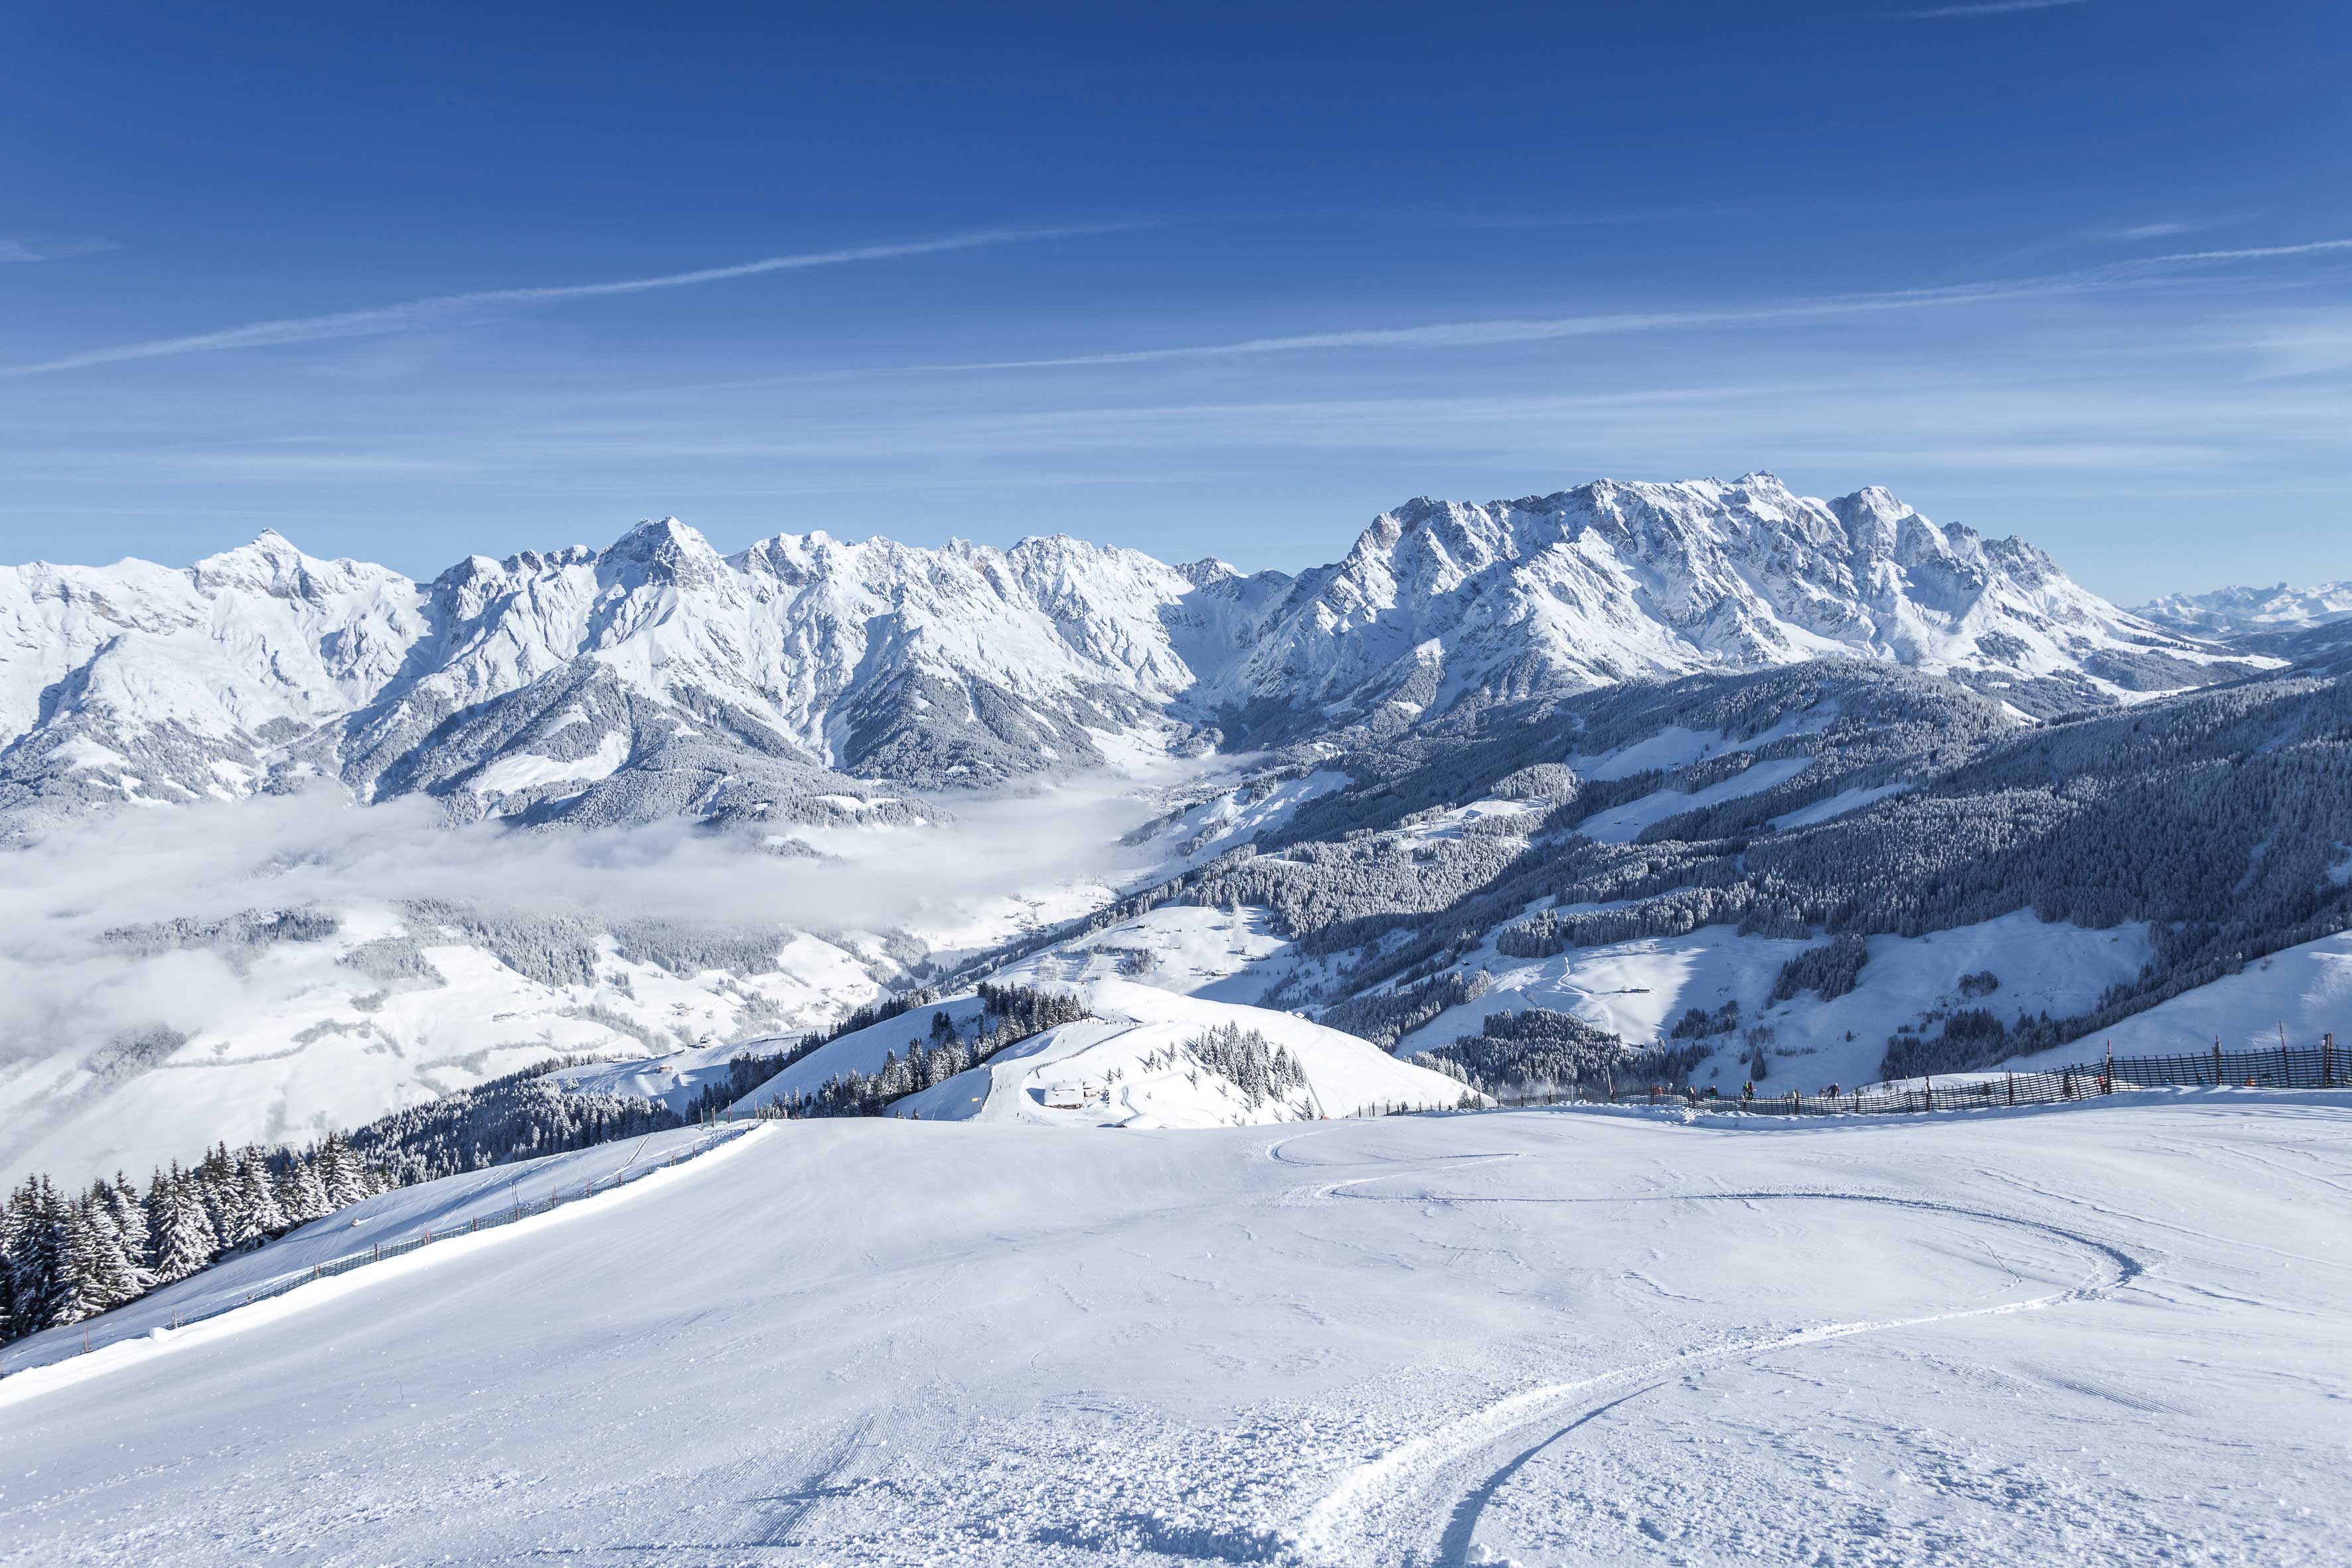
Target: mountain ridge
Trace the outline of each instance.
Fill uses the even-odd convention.
[[[1314,739],[1350,726],[1387,733],[1470,705],[1649,679],[1859,655],[1964,681],[2029,716],[2116,704],[2254,668],[2090,595],[2032,544],[1937,525],[1878,486],[1820,501],[1759,471],[1731,481],[1594,482],[1550,494],[1482,504],[1420,498],[1376,516],[1339,560],[1293,574],[1157,558],[1056,532],[1002,548],[955,539],[938,548],[782,532],[725,555],[677,518],[645,520],[608,545],[467,557],[424,583],[365,562],[310,557],[277,531],[178,570],[149,563],[0,568],[0,814],[19,835],[44,821],[118,806],[330,785],[365,802],[425,792],[455,819],[593,823],[680,813],[715,820],[802,820],[876,780],[925,786],[984,785],[1134,754]]]
[[[2352,619],[2352,581],[2339,581],[2297,589],[2283,582],[2268,587],[2231,586],[2204,593],[2167,595],[2137,608],[2133,613],[2170,627],[2201,637],[2222,638],[2302,631]]]

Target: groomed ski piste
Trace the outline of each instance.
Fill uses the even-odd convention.
[[[775,1121],[635,1184],[181,1331],[0,1381],[0,1563],[2336,1563],[2351,1524],[2352,1096],[2211,1089],[2126,1095],[2080,1108],[1807,1121],[1542,1110],[1193,1129],[1043,1125],[1029,1120]],[[412,1205],[481,1201],[484,1172],[390,1195]]]

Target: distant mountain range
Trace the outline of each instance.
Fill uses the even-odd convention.
[[[2137,608],[2137,615],[2192,635],[2220,638],[2297,631],[2352,619],[2352,582],[2336,582],[2301,590],[2282,584],[2270,587],[2230,587],[2205,594],[2167,595]]]
[[[1056,535],[1000,550],[957,542],[937,550],[785,533],[726,557],[674,518],[639,524],[609,547],[469,558],[424,584],[379,565],[310,558],[277,532],[183,570],[129,560],[102,569],[32,563],[0,572],[0,830],[19,833],[92,810],[335,784],[363,802],[424,794],[455,820],[601,823],[679,815],[716,821],[804,821],[893,809],[876,782],[954,787],[1098,763],[1113,753],[1395,733],[1465,709],[1654,677],[1752,669],[1849,654],[1952,678],[2033,717],[2085,710],[2244,673],[2257,666],[2203,639],[2168,600],[2139,616],[2089,594],[2033,545],[1937,525],[1880,488],[1814,500],[1759,472],[1731,482],[1596,483],[1547,496],[1478,504],[1417,500],[1374,519],[1342,561],[1299,574],[1241,574],[1213,560],[1181,565]]]

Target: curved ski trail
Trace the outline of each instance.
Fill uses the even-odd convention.
[[[1731,1192],[1614,1197],[1371,1196],[1351,1189],[1415,1173],[1396,1172],[1296,1190],[1288,1201],[1348,1198],[1359,1201],[1435,1204],[1631,1204],[1704,1202],[1858,1203],[1906,1208],[2035,1232],[2090,1252],[2101,1264],[2100,1276],[2066,1289],[2024,1300],[1907,1317],[1833,1322],[1696,1348],[1521,1391],[1488,1404],[1354,1468],[1314,1506],[1290,1540],[1292,1560],[1333,1568],[1447,1568],[1473,1562],[1475,1525],[1485,1505],[1527,1462],[1572,1431],[1675,1376],[1728,1363],[1864,1335],[2027,1312],[2107,1297],[2147,1272],[2143,1262],[2108,1242],[2048,1223],[1963,1205],[1880,1194],[1821,1191]],[[1455,1156],[1449,1172],[1469,1159],[1484,1163],[1518,1155]],[[1614,1396],[1572,1414],[1602,1394]]]

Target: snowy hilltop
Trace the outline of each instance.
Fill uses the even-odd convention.
[[[310,557],[277,532],[183,570],[130,560],[103,569],[34,563],[0,572],[0,819],[20,830],[98,809],[290,791],[330,782],[364,803],[421,795],[456,821],[824,820],[876,811],[871,781],[978,786],[1133,754],[1304,739],[1358,724],[1382,733],[1471,705],[1657,676],[1754,668],[1851,654],[1955,678],[2039,715],[2202,684],[2248,667],[2088,594],[2031,544],[1937,525],[1875,487],[1829,501],[1801,498],[1761,472],[1732,482],[1615,483],[1481,505],[1419,500],[1374,519],[1342,561],[1297,574],[1242,574],[1214,561],[1173,567],[1136,551],[1045,536],[1001,550],[957,542],[937,549],[783,533],[727,557],[674,518],[639,524],[610,546],[471,558],[424,584],[381,566]]]

